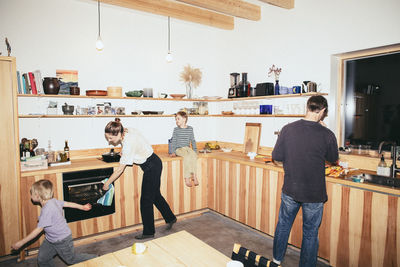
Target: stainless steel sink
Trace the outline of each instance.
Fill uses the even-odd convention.
[[[361,180],[361,182],[381,185],[388,186],[396,188],[400,188],[400,179],[398,178],[394,178],[382,176],[375,175],[364,173],[358,175],[352,176],[346,179],[357,181]]]

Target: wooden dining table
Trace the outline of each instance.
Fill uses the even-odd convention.
[[[124,266],[128,267],[139,266],[164,266],[168,267],[177,266],[217,266],[225,267],[230,258],[213,248],[189,233],[185,231],[182,231],[148,241],[143,243],[148,247],[143,254],[137,255],[133,254],[131,247],[119,250],[72,266],[76,267],[120,267]]]

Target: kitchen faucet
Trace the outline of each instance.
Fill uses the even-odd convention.
[[[392,145],[391,148],[392,165],[390,167],[390,177],[395,178],[396,178],[396,173],[400,171],[399,167],[398,169],[396,164],[397,156],[397,146],[396,142],[392,141],[388,142],[389,141],[382,141],[379,145],[378,153],[381,154],[382,152],[382,147],[384,144],[388,144]]]

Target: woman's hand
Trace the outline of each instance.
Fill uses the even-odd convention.
[[[106,183],[104,184],[102,189],[106,191],[109,190],[109,185]]]
[[[174,153],[169,154],[170,157],[176,157],[176,154]]]

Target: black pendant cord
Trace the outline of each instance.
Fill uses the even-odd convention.
[[[98,0],[98,37],[100,37],[100,0]]]
[[[170,18],[168,15],[168,53],[170,53]]]

